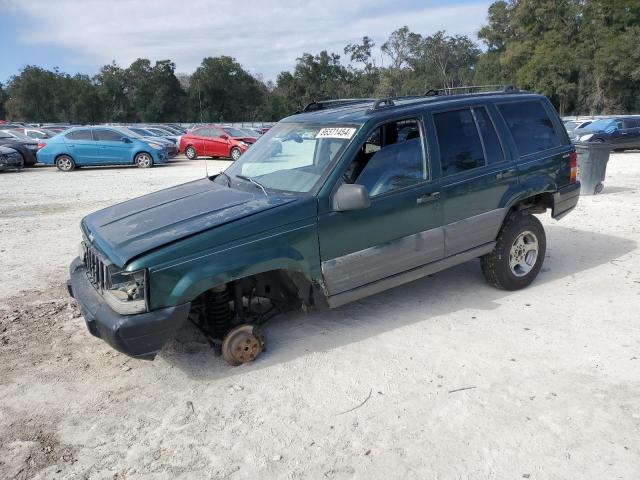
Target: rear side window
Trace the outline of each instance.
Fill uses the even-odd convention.
[[[471,109],[470,108],[433,114],[440,154],[442,173],[446,176],[484,166],[485,162],[482,144]]]
[[[519,154],[523,156],[537,152],[543,151],[562,145],[561,141],[551,119],[548,115],[541,102],[534,100],[530,101],[516,102],[496,105],[497,106],[509,128],[518,150]]]
[[[87,129],[88,130],[77,130],[69,133],[65,135],[65,139],[66,138],[70,140],[88,140],[92,141],[93,139],[91,131]]]
[[[112,130],[102,129],[95,129],[94,134],[97,141],[120,141],[124,135],[120,133],[116,132]]]

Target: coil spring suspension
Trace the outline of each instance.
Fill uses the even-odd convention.
[[[205,316],[207,324],[212,331],[214,338],[222,339],[231,328],[231,322],[233,315],[230,305],[229,293],[225,284],[224,286],[216,287],[207,292],[205,296]]]

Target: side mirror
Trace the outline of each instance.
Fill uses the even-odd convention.
[[[343,184],[338,189],[333,197],[332,205],[333,211],[345,211],[365,209],[369,207],[371,203],[367,188],[365,186],[356,184]]]
[[[131,139],[130,139],[127,137],[122,137],[122,142],[127,143],[132,143]]]
[[[229,138],[226,134],[224,134],[220,136],[221,139],[226,140]]]

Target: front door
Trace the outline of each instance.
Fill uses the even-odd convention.
[[[205,155],[215,157],[225,157],[229,156],[228,138],[224,131],[215,127],[207,128],[205,142]]]
[[[98,160],[100,163],[115,164],[122,164],[132,162],[131,142],[124,141],[125,134],[110,129],[94,128],[94,138],[96,139],[98,154]]]
[[[632,149],[640,147],[640,126],[635,118],[623,118],[620,127],[618,131],[620,140],[619,146],[617,145],[614,147],[619,148]]]
[[[432,180],[430,168],[426,153],[423,122],[421,118],[408,118],[383,124],[373,129],[359,151],[342,176],[342,182],[365,185],[371,198],[371,205],[366,209],[342,212],[331,211],[320,215],[319,221],[320,252],[324,279],[329,295],[335,295],[420,266],[442,258],[444,245],[441,218],[438,180]]]

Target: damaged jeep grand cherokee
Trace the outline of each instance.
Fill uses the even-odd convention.
[[[512,89],[474,94],[317,102],[278,123],[236,162],[220,174],[163,190],[92,213],[81,220],[82,240],[79,256],[70,267],[69,293],[77,300],[90,332],[123,353],[137,358],[153,359],[166,341],[188,321],[197,325],[232,366],[254,360],[265,347],[260,326],[272,316],[287,309],[333,308],[477,258],[488,282],[499,289],[514,290],[528,286],[539,273],[545,256],[546,240],[543,226],[534,215],[548,211],[558,220],[577,206],[576,154],[552,105],[545,97]]]

